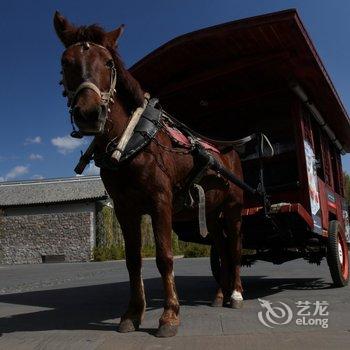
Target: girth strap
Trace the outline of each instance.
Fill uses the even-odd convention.
[[[206,223],[206,219],[205,200],[205,193],[203,187],[198,184],[194,184],[194,188],[197,190],[198,200],[198,211],[199,229],[200,235],[204,238],[208,235],[208,231]]]

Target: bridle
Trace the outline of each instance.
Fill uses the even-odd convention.
[[[99,96],[101,101],[100,105],[102,108],[102,112],[99,118],[101,125],[102,131],[104,130],[104,126],[107,119],[110,111],[109,104],[114,102],[113,97],[116,92],[117,73],[114,65],[114,61],[110,60],[112,64],[109,67],[111,71],[110,76],[110,86],[108,91],[106,92],[101,91],[99,87],[93,83],[89,81],[85,81],[80,84],[75,90],[68,90],[67,86],[63,72],[61,72],[63,75],[62,83],[65,89],[63,95],[67,97],[68,101],[67,106],[70,107],[69,113],[70,113],[71,122],[73,129],[71,136],[75,138],[82,138],[83,136],[81,132],[76,130],[74,124],[74,119],[73,115],[76,101],[77,97],[81,91],[85,89],[89,89],[95,92]],[[74,46],[81,46],[82,52],[85,50],[89,50],[90,46],[93,46],[101,48],[109,52],[109,51],[106,47],[90,42],[79,42],[69,46],[66,50]]]

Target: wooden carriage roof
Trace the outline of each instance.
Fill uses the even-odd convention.
[[[316,106],[339,140],[346,151],[350,153],[350,123],[347,113],[317,52],[295,9],[287,10],[231,22],[203,29],[177,37],[153,51],[130,68],[131,73],[141,82],[142,86],[154,96],[160,97],[162,106],[171,113],[193,125],[189,119],[194,118],[199,126],[201,120],[219,113],[221,109],[238,106],[288,88],[290,81],[297,81],[306,92],[309,98]]]

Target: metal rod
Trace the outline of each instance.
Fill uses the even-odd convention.
[[[78,175],[82,174],[87,165],[91,160],[95,150],[96,142],[95,137],[90,144],[87,149],[82,156],[81,156],[79,161],[74,170],[77,175],[78,173]]]
[[[332,142],[338,149],[342,155],[343,155],[347,154],[340,142],[336,137],[334,133],[327,124],[316,107],[315,106],[309,99],[305,92],[297,82],[293,81],[289,83],[290,87],[293,91],[300,99],[304,104],[314,118],[318,123],[323,130],[325,130],[325,131],[330,138]]]
[[[265,216],[267,217],[269,212],[270,206],[270,205],[266,191],[264,179],[264,172],[263,155],[264,157],[263,150],[263,134],[259,133],[258,136],[258,146],[259,166],[259,191],[262,196],[263,200],[263,207]]]
[[[242,189],[254,195],[261,195],[258,190],[251,187],[249,185],[242,181],[232,173],[218,163],[215,158],[212,158],[214,162],[210,164],[209,165],[210,168],[217,172],[228,180]]]
[[[202,161],[207,164],[209,168],[215,171],[234,184],[240,188],[254,195],[258,195],[261,196],[261,194],[258,189],[255,189],[245,183],[236,176],[231,172],[229,171],[224,167],[208,152],[199,147],[196,147],[193,152],[194,154],[195,152],[195,157],[199,157],[204,160]]]

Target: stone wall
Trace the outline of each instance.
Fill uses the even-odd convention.
[[[87,261],[91,260],[94,241],[94,233],[95,215],[94,211],[88,211],[71,211],[33,214],[29,215],[20,215],[0,216],[0,263],[7,264],[34,263],[42,263],[42,255],[51,255],[64,254],[67,262]]]

